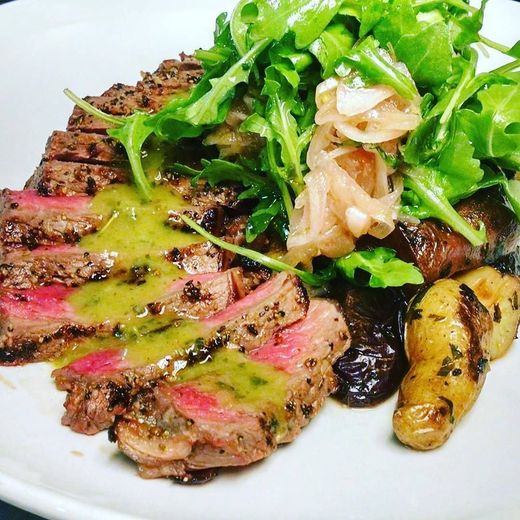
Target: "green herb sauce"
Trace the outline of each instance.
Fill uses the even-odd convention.
[[[93,252],[109,252],[117,255],[115,270],[121,273],[105,281],[88,283],[76,290],[70,300],[76,312],[88,322],[97,323],[108,321],[115,323],[127,321],[141,315],[146,304],[154,301],[166,293],[170,284],[182,275],[182,271],[168,261],[163,254],[176,247],[181,247],[200,241],[197,235],[187,232],[172,229],[167,223],[169,210],[181,209],[185,204],[181,197],[166,186],[160,185],[155,188],[153,201],[149,203],[143,202],[134,188],[128,185],[115,185],[106,188],[94,197],[91,210],[105,216],[104,226],[96,233],[84,237],[79,244],[82,249]],[[135,272],[140,273],[136,280]]]
[[[201,390],[210,393],[217,392],[219,396],[227,394],[230,404],[236,403],[244,404],[253,408],[270,409],[265,405],[271,404],[273,413],[278,425],[285,424],[285,415],[284,411],[289,375],[267,364],[256,362],[249,359],[242,353],[237,350],[223,348],[214,354],[211,361],[187,367],[178,373],[176,380],[180,382],[192,382]]]
[[[87,323],[97,324],[105,323],[113,327],[117,325],[123,332],[120,338],[99,336],[79,342],[56,362],[62,366],[86,354],[100,349],[125,347],[130,361],[154,362],[184,347],[186,342],[197,337],[197,323],[192,321],[173,321],[169,318],[170,326],[164,322],[168,317],[160,317],[164,321],[158,325],[158,318],[147,314],[146,305],[163,297],[174,281],[184,275],[182,271],[166,259],[165,253],[176,247],[180,248],[202,240],[197,234],[173,229],[167,222],[169,211],[181,209],[186,206],[185,201],[174,191],[166,185],[159,185],[154,188],[154,196],[151,202],[143,202],[133,186],[121,184],[107,187],[92,199],[91,211],[103,215],[104,223],[99,231],[83,238],[78,247],[90,252],[105,252],[115,255],[116,262],[109,280],[89,282],[75,290],[69,301],[78,316]],[[153,174],[154,168],[159,168],[160,160],[152,153],[148,159],[153,163],[147,171]],[[145,332],[161,328],[165,329],[158,332]]]
[[[77,342],[63,355],[55,362],[58,367],[65,366],[71,362],[95,351],[113,349],[124,349],[124,359],[130,363],[141,366],[157,363],[166,358],[179,359],[185,358],[187,351],[193,344],[197,338],[202,336],[207,330],[195,320],[172,320],[165,316],[158,316],[140,320],[136,319],[123,326],[117,335],[99,335]]]

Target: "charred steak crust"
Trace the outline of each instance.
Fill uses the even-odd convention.
[[[47,327],[45,331],[39,333],[35,332],[31,334],[15,335],[11,329],[9,324],[3,323],[0,333],[0,366],[12,366],[25,364],[31,362],[35,362],[44,361],[60,354],[70,343],[73,340],[84,337],[91,337],[99,331],[97,327],[71,323],[63,324]]]
[[[25,189],[36,189],[40,195],[45,196],[55,195],[60,196],[67,196],[81,194],[94,195],[99,189],[111,184],[128,182],[128,172],[126,167],[80,163],[55,160],[42,161],[33,176],[26,182]]]
[[[105,253],[91,253],[73,248],[45,248],[39,251],[15,250],[2,255],[0,266],[0,287],[6,288],[27,289],[59,283],[71,288],[90,281],[106,280],[114,267],[116,261],[113,255]]]

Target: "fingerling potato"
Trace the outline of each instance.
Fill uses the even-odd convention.
[[[474,292],[483,305],[488,309],[493,321],[493,329],[490,344],[490,360],[497,359],[505,354],[515,339],[520,319],[520,279],[516,276],[501,273],[492,267],[487,266],[468,271],[458,276],[457,280],[469,286]]]
[[[448,438],[456,425],[475,402],[484,382],[488,366],[492,321],[488,311],[480,302],[470,288],[458,281],[446,279],[437,282],[417,295],[408,309],[405,330],[405,348],[411,368],[401,384],[397,406],[393,418],[394,433],[403,444],[418,450],[430,450],[441,446]]]

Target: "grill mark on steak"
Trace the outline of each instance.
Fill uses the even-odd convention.
[[[319,410],[324,400],[334,387],[332,364],[349,346],[348,329],[337,306],[326,300],[313,300],[306,318],[278,333],[266,343],[249,353],[249,359],[271,366],[288,376],[285,392],[285,408],[281,411],[285,419],[286,427],[278,421],[276,406],[267,399],[255,408],[243,404],[223,388],[210,393],[197,385],[198,380],[178,383],[162,381],[152,387],[144,388],[136,397],[129,412],[114,424],[112,437],[124,453],[138,463],[140,477],[151,478],[170,476],[188,483],[199,471],[229,466],[244,466],[268,456],[281,444],[292,441]],[[199,381],[204,381],[204,373]]]
[[[396,250],[400,258],[416,264],[422,272],[427,282],[433,282],[438,279],[448,277],[458,272],[494,262],[500,257],[514,251],[520,242],[520,223],[512,211],[489,193],[479,192],[479,193],[459,203],[456,207],[459,214],[476,229],[483,223],[487,229],[488,241],[484,246],[474,247],[461,235],[453,231],[446,225],[438,221],[429,219],[416,224],[398,223],[395,230],[381,242]]]
[[[195,348],[188,354],[189,360],[194,362],[210,355],[213,350],[226,346],[240,347],[246,350],[257,348],[268,340],[274,332],[303,318],[307,310],[308,300],[306,292],[298,278],[292,275],[280,274],[245,297],[221,312],[202,322],[211,332],[203,340],[196,342]],[[99,359],[104,353],[94,353],[94,369],[90,370],[92,357],[83,358],[77,363],[53,372],[58,388],[69,392],[65,403],[66,412],[62,422],[78,432],[92,434],[111,425],[115,416],[124,413],[127,409],[112,406],[107,398],[109,394],[108,385],[115,386],[133,396],[147,383],[167,376],[174,369],[173,359],[168,366],[160,368],[157,364],[129,367],[121,356],[123,352],[105,351],[108,361],[103,360],[101,371],[97,370]],[[247,327],[251,322],[255,324],[257,334],[251,334]],[[89,370],[78,370],[85,363]]]

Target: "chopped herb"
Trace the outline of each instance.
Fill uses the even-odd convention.
[[[454,360],[462,358],[463,355],[459,347],[453,344],[450,344],[450,347],[452,354]]]
[[[450,373],[454,368],[454,363],[452,358],[448,356],[443,359],[441,367],[437,373],[438,376],[447,377]]]

